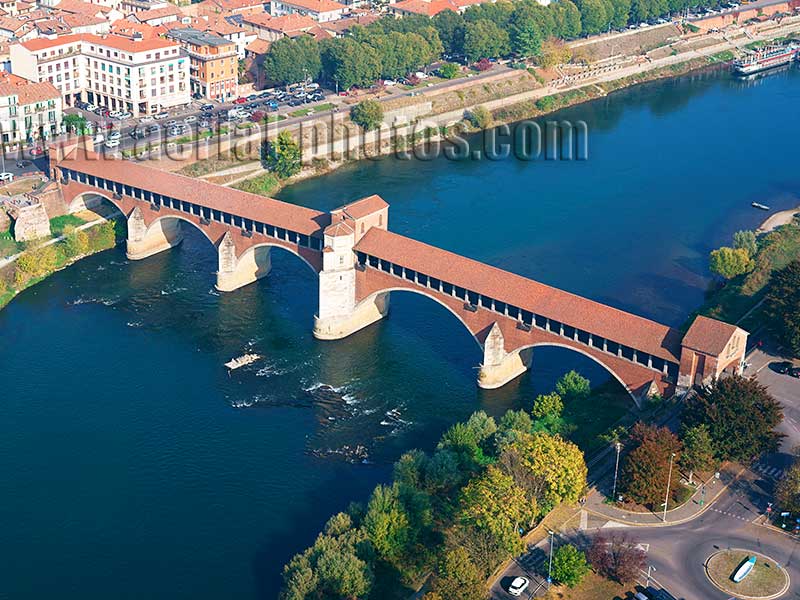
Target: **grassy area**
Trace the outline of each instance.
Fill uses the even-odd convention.
[[[274,174],[267,172],[256,177],[239,182],[232,187],[246,192],[269,197],[280,189],[281,185],[279,180]]]
[[[728,593],[739,596],[760,597],[771,596],[781,591],[787,583],[788,578],[784,570],[780,569],[774,562],[758,554],[756,565],[748,576],[737,584],[732,581],[732,576],[740,566],[752,554],[739,550],[726,550],[716,554],[708,561],[707,570],[709,577],[720,587]]]
[[[614,600],[632,597],[636,590],[631,586],[625,586],[601,577],[593,572],[590,572],[582,581],[579,585],[574,588],[568,588],[564,586],[555,586],[544,596],[545,600]]]
[[[733,323],[737,322],[761,300],[773,271],[781,269],[794,259],[800,257],[800,219],[795,218],[794,221],[760,237],[758,250],[754,259],[755,267],[753,271],[730,281],[722,287],[715,289],[708,295],[705,303],[696,313]],[[687,326],[694,320],[694,313],[687,322]]]
[[[307,108],[298,110],[290,113],[290,117],[299,117],[307,115],[310,111],[313,113],[317,113],[329,111],[334,108],[334,104],[330,103],[323,103],[323,104],[312,107]]]
[[[85,220],[72,214],[68,214],[50,219],[50,226],[53,237],[57,237],[63,234],[65,227],[70,226],[76,227],[85,224]]]
[[[712,60],[720,62],[728,62],[734,59],[735,57],[732,51],[726,50],[715,54],[710,57]]]

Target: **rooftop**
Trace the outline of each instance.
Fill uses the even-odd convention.
[[[675,363],[679,362],[681,333],[677,330],[650,320],[588,299],[450,252],[373,226],[356,245],[356,250],[387,260],[405,267],[554,320]]]
[[[301,8],[316,13],[331,12],[346,9],[346,6],[332,0],[280,0],[281,3]]]
[[[198,30],[193,28],[180,28],[178,29],[172,29],[167,33],[167,37],[177,39],[198,46],[211,46],[215,47],[228,46],[232,46],[232,41],[212,33]]]
[[[175,42],[161,38],[155,38],[136,40],[119,35],[98,35],[85,33],[62,36],[54,39],[39,38],[21,42],[22,46],[31,51],[37,51],[57,47],[76,42],[86,42],[129,52],[137,52],[175,47]]]
[[[273,199],[209,183],[201,180],[163,171],[131,161],[111,159],[77,147],[58,163],[59,167],[69,168],[86,174],[109,179],[122,184],[153,190],[173,198],[198,204],[212,209],[225,211],[246,218],[266,223],[307,235],[318,233],[328,224],[329,216],[325,213]]]
[[[37,83],[21,77],[8,73],[4,71],[0,71],[0,97],[17,96],[19,104],[26,105],[44,101],[57,99],[61,97],[60,91],[52,84],[48,82]]]
[[[731,338],[739,329],[737,326],[700,315],[694,321],[687,332],[682,341],[682,345],[696,351],[713,356],[718,356],[723,353]]]

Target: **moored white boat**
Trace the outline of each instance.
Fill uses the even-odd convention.
[[[234,370],[247,365],[251,364],[261,358],[259,354],[246,354],[239,357],[232,359],[224,365],[230,370]]]
[[[736,583],[740,582],[751,573],[756,563],[756,556],[750,556],[737,570],[733,575],[732,580]]]

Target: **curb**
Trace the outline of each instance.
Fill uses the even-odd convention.
[[[640,523],[629,521],[621,520],[603,513],[595,511],[589,508],[583,508],[590,514],[629,526],[640,527],[664,527],[684,524],[697,518],[703,514],[719,497],[732,483],[736,482],[739,478],[748,468],[742,467],[728,483],[722,485],[714,496],[708,500],[698,512],[685,518],[671,521],[651,523]],[[648,514],[646,513],[638,513],[631,511],[624,511],[630,514]],[[681,507],[679,507],[671,510],[677,510]],[[619,511],[624,509],[615,509]]]
[[[715,581],[708,571],[708,564],[711,559],[720,554],[731,551],[737,551],[752,555],[758,556],[768,560],[778,566],[778,562],[766,555],[759,552],[752,551],[739,548],[730,548],[725,550],[720,550],[710,555],[706,560],[703,566],[706,577],[715,587],[724,593],[729,595],[734,593],[736,598],[743,600],[771,600],[776,599],[784,595],[788,590],[791,584],[791,580],[789,575],[785,568],[779,567],[785,576],[785,585],[780,591],[774,594],[763,596],[747,596],[733,592],[723,587]]]

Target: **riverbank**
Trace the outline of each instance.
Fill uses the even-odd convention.
[[[709,34],[676,41],[666,37],[661,46],[643,50],[640,56],[624,56],[617,62],[587,65],[556,77],[559,72],[545,72],[545,78],[535,69],[497,73],[497,79],[473,84],[464,79],[462,88],[448,91],[422,92],[418,96],[397,98],[384,103],[385,124],[379,131],[363,132],[341,115],[317,122],[311,121],[303,128],[289,127],[302,145],[304,166],[302,172],[287,181],[268,181],[263,172],[257,171],[236,179],[236,187],[267,196],[276,194],[287,185],[328,173],[359,160],[407,152],[424,144],[438,143],[460,136],[527,119],[544,117],[560,110],[604,97],[613,92],[651,81],[681,76],[728,63],[745,45],[793,36],[800,31],[800,17],[789,17],[777,24],[773,22],[734,29],[722,34]],[[478,128],[470,115],[479,109],[486,109],[492,118]],[[225,167],[228,172],[235,168],[235,161]],[[187,174],[194,169],[191,165],[182,170]],[[247,185],[250,180],[258,181],[252,186]]]
[[[26,248],[19,252],[0,260],[0,310],[10,303],[18,294],[44,280],[51,275],[86,257],[111,248],[125,238],[124,224],[112,217],[101,217],[77,226],[69,225],[63,233],[59,232],[53,238]]]

